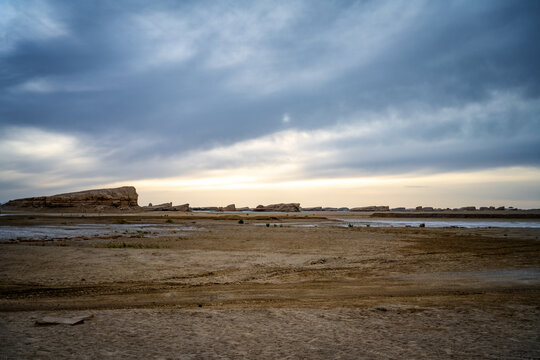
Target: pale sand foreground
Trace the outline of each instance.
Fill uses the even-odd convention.
[[[389,359],[408,358],[412,359],[467,358],[538,358],[540,354],[538,334],[539,325],[538,310],[531,306],[517,306],[509,309],[511,316],[481,309],[401,307],[393,305],[385,312],[372,309],[344,308],[320,309],[248,309],[218,310],[146,309],[90,311],[95,317],[78,326],[34,327],[31,321],[50,312],[7,313],[2,315],[0,322],[2,330],[1,337],[3,356],[7,358],[69,358],[84,359],[115,358],[164,358],[199,359],[203,358],[298,359]],[[55,312],[54,314],[73,315],[82,312]]]
[[[158,216],[147,218],[129,217],[128,223],[150,223],[167,227],[164,231],[144,233],[133,232],[40,242],[0,243],[0,358],[203,358],[381,359],[390,358],[497,358],[517,359],[540,358],[540,229],[445,229],[336,227],[330,219],[280,217],[276,219],[246,218],[246,224],[239,225],[236,219],[191,215],[175,217],[171,223]],[[93,222],[117,224],[118,218],[32,218],[0,218],[0,225],[50,225],[61,226]],[[70,316],[93,314],[93,318],[80,325],[34,326],[35,321],[45,316]],[[314,224],[319,227],[265,227],[267,221]]]

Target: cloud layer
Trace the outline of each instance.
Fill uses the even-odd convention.
[[[145,179],[176,178],[243,179],[266,184],[279,182],[446,173],[517,167],[538,169],[540,160],[540,44],[540,3],[533,1],[448,2],[402,1],[315,2],[311,1],[234,2],[104,1],[91,2],[49,1],[4,1],[0,6],[0,145],[3,155],[0,161],[0,201],[23,195]],[[540,202],[540,190],[536,187],[532,196]]]

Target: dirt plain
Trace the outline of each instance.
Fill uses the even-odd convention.
[[[0,358],[307,358],[311,359],[458,358],[540,358],[540,228],[460,228],[350,227],[334,218],[344,215],[322,214],[166,214],[101,215],[99,216],[1,216],[0,226],[43,226],[64,227],[84,224],[133,225],[133,230],[113,230],[108,234],[76,236],[44,240],[20,240],[0,242]],[[79,325],[34,326],[35,321],[45,316],[71,317],[90,313],[94,317]],[[143,224],[160,230],[137,230]]]

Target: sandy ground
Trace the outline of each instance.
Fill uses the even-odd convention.
[[[237,216],[194,215],[159,216],[99,217],[0,217],[0,225],[36,226],[40,225],[69,226],[94,223],[115,224],[154,224],[163,229],[144,232],[132,230],[41,241],[14,241],[0,245],[0,358],[308,358],[313,359],[348,358],[540,358],[540,229],[387,228],[339,227],[335,221],[321,216],[288,216],[284,215],[244,216],[245,224],[238,224]],[[80,325],[34,326],[35,321],[45,316],[72,316],[91,313],[95,316]]]

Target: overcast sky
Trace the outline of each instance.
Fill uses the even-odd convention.
[[[260,203],[296,201],[306,205],[358,206],[379,204],[415,206],[509,205],[540,208],[540,1],[411,1],[120,1],[34,1],[0,0],[0,200],[119,185],[137,185],[141,203],[167,201],[197,205],[256,205]]]

